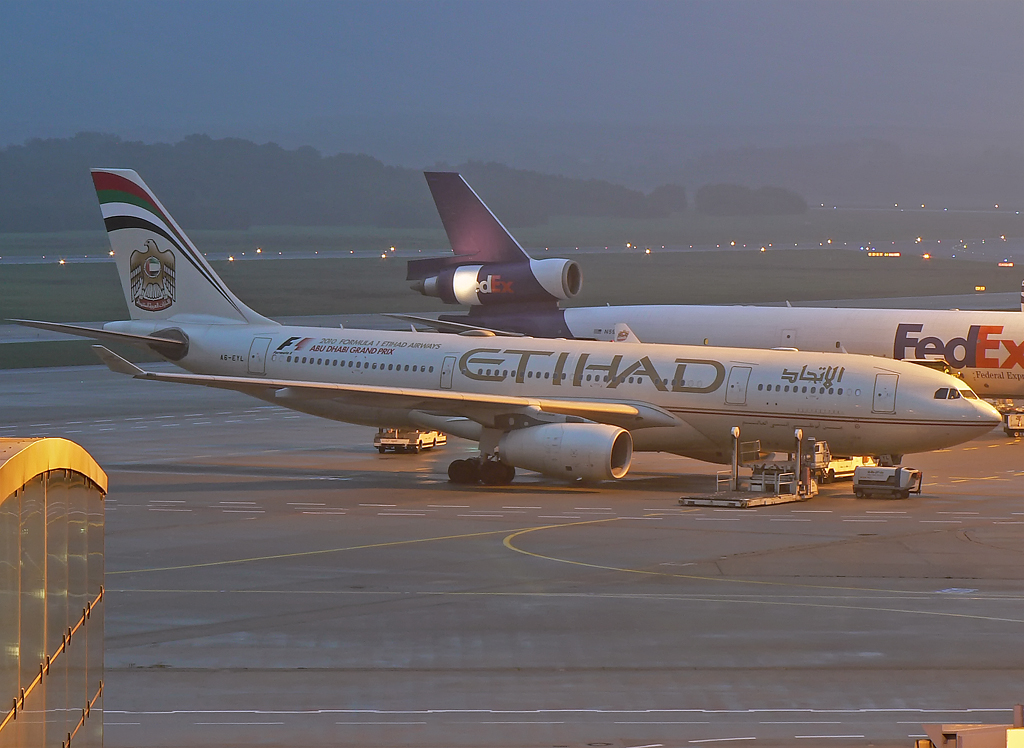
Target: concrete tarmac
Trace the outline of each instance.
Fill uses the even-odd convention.
[[[320,420],[228,392],[126,379],[99,367],[0,371],[0,436],[64,436],[83,444],[108,471],[105,738],[106,746],[680,746],[710,744],[766,746],[911,746],[923,722],[1010,722],[1012,704],[1024,700],[1024,445],[997,431],[959,448],[905,458],[925,473],[924,495],[903,501],[855,500],[848,482],[835,483],[809,502],[746,510],[689,509],[676,503],[682,492],[708,489],[719,467],[672,456],[640,454],[625,481],[588,487],[565,485],[525,472],[509,488],[457,487],[446,482],[447,462],[471,452],[471,444],[455,439],[434,453],[379,456],[370,444],[373,430]]]

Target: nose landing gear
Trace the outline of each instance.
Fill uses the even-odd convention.
[[[487,485],[506,485],[512,482],[515,476],[515,467],[497,460],[476,458],[477,459],[455,460],[449,465],[448,472],[449,480],[453,483],[465,485],[480,483]]]

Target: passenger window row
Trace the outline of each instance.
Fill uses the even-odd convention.
[[[382,363],[373,363],[350,360],[329,359],[308,357],[308,364],[330,366],[346,368],[368,369],[384,371],[386,366]],[[386,368],[387,371],[407,371],[429,373],[434,372],[434,366],[408,365],[397,364],[389,363]],[[307,357],[289,356],[285,359],[288,363],[307,364]]]
[[[808,393],[808,387],[804,386],[788,385],[784,386],[776,384],[774,387],[774,392],[791,392],[799,394],[803,394]],[[810,394],[826,394],[826,388],[822,387],[810,386]],[[841,395],[845,392],[843,388],[830,388],[827,389],[827,394],[832,395],[834,394]],[[758,384],[758,391],[764,391],[773,392],[773,385],[768,385]]]

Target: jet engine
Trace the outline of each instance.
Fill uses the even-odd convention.
[[[633,448],[632,439],[628,431],[610,424],[545,424],[507,432],[499,441],[498,452],[501,460],[509,464],[563,479],[596,481],[623,478],[630,467]]]
[[[577,263],[569,259],[549,258],[540,260],[531,259],[527,262],[497,263],[457,266],[441,269],[435,274],[418,279],[413,283],[412,288],[427,296],[440,297],[445,303],[475,306],[505,304],[511,302],[527,302],[567,300],[577,295],[582,287],[582,273]]]

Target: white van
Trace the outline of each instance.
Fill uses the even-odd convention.
[[[392,449],[397,452],[413,452],[418,453],[423,449],[429,449],[439,445],[444,445],[447,441],[447,435],[437,431],[424,431],[413,429],[387,428],[380,428],[374,438],[373,444],[382,455],[388,449]]]

